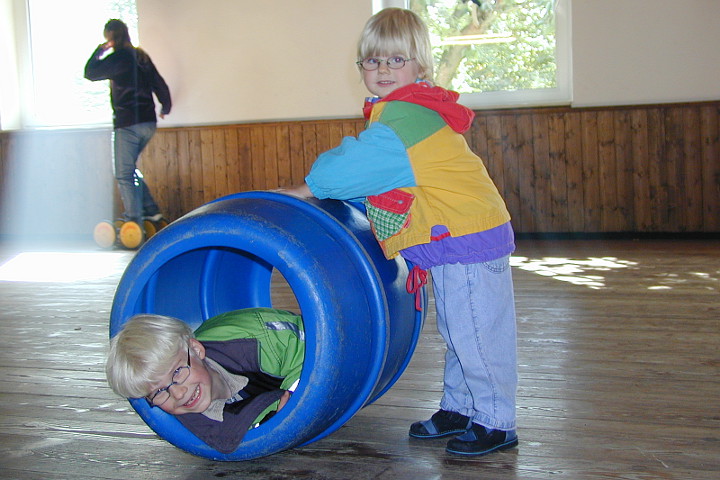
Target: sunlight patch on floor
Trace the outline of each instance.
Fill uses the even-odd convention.
[[[606,288],[605,277],[601,272],[627,268],[638,264],[635,262],[618,259],[614,257],[590,257],[586,259],[573,259],[558,257],[546,257],[539,259],[532,259],[520,256],[512,256],[510,265],[517,268],[561,281],[594,289],[601,289]]]
[[[124,255],[111,252],[62,253],[58,252],[24,252],[15,256],[0,267],[0,281],[33,282],[51,282],[66,283],[97,280],[121,273],[125,268],[127,261]]]

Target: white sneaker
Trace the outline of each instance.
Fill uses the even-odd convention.
[[[155,222],[156,222],[164,218],[161,212],[151,216],[144,216],[143,219],[148,220]]]

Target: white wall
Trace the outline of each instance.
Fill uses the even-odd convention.
[[[174,104],[173,112],[161,125],[182,124],[213,124],[263,120],[349,117],[358,116],[366,92],[354,63],[357,38],[371,12],[371,1],[299,0],[253,1],[243,0],[137,0],[140,39],[170,86]]]
[[[22,55],[28,56],[26,43],[21,45],[16,41],[19,32],[27,36],[26,26],[27,22],[23,21],[26,15],[25,5],[12,0],[0,0],[0,126],[4,129],[16,129],[21,127],[22,102],[28,100],[26,94],[25,98],[21,98],[21,90],[19,85],[21,74],[21,68],[17,60]]]
[[[357,117],[366,92],[354,65],[356,41],[362,27],[372,12],[372,0],[276,0],[271,2],[240,0],[137,0],[141,44],[148,50],[172,89],[175,105],[173,113],[161,125],[191,125],[292,119]],[[571,0],[572,26],[573,100],[574,106],[662,103],[720,99],[720,0]]]
[[[357,117],[366,92],[354,64],[356,40],[375,3],[403,0],[138,0],[140,39],[171,86],[175,110],[160,126],[213,124],[276,120]],[[571,0],[573,105],[582,106],[683,102],[720,99],[720,0]],[[31,78],[28,64],[15,69],[15,58],[27,58],[25,0],[0,0],[0,118],[4,129],[20,127],[21,107],[32,101],[30,88],[21,89],[18,78]]]
[[[572,21],[573,89],[575,106],[639,104],[711,100],[720,100],[720,0],[572,0]]]

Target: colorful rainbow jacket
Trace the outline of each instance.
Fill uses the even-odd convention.
[[[387,258],[394,258],[399,251],[412,246],[431,242],[432,226],[444,225],[453,238],[488,230],[509,222],[510,216],[481,159],[470,150],[462,134],[469,129],[475,114],[471,110],[457,103],[458,94],[423,82],[418,82],[399,89],[382,99],[366,104],[367,128],[357,137],[345,137],[339,146],[320,155],[306,178],[310,190],[318,198],[364,201],[375,234]]]

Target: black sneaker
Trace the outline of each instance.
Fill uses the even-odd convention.
[[[470,418],[461,414],[444,410],[439,410],[428,420],[413,423],[410,428],[409,435],[415,438],[422,438],[426,439],[433,438],[441,438],[466,432],[473,423]]]
[[[489,429],[481,425],[473,423],[470,429],[462,435],[448,441],[446,450],[450,453],[464,455],[483,455],[496,451],[511,448],[518,445],[518,438],[515,430],[506,431]]]

